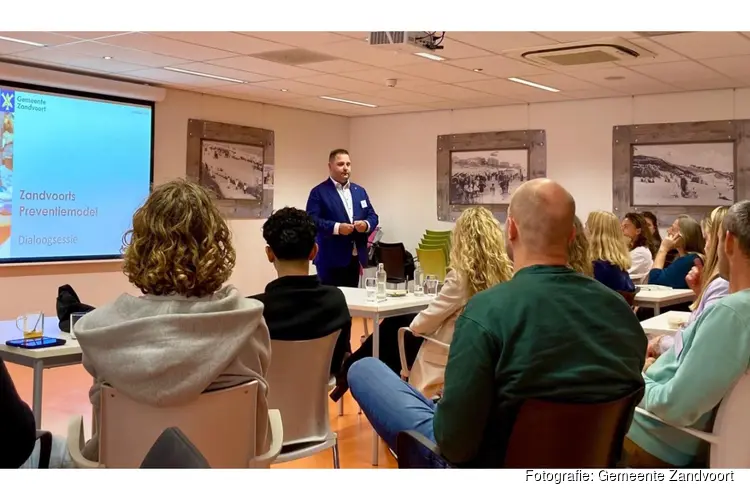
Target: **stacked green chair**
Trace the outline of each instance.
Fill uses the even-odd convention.
[[[446,271],[450,264],[450,258],[452,231],[444,231],[426,230],[417,249],[417,256],[423,272],[427,275],[435,275],[442,282],[446,276]]]

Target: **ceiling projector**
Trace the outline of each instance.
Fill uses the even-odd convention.
[[[426,31],[377,31],[370,33],[368,40],[370,46],[381,47],[392,50],[413,51],[415,49],[432,52],[443,48],[441,44],[445,36],[445,32]]]

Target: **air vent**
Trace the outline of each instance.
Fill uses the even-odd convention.
[[[593,64],[618,61],[621,59],[616,56],[603,50],[595,50],[579,52],[544,55],[539,55],[539,57],[553,64],[565,66],[571,66],[587,64]]]
[[[336,57],[304,49],[299,48],[297,49],[291,49],[265,52],[251,55],[253,57],[276,63],[288,65],[301,65],[336,60]]]
[[[522,61],[546,67],[562,66],[564,67],[590,65],[598,65],[616,62],[621,62],[644,58],[655,58],[655,54],[628,41],[620,38],[591,42],[578,42],[554,45],[543,47],[537,47],[532,50],[527,49],[507,52],[502,54]]]

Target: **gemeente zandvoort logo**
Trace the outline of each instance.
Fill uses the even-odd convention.
[[[9,90],[0,89],[0,110],[4,112],[14,112],[15,104],[15,91]]]

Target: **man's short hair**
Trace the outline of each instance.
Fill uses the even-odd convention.
[[[330,152],[329,157],[329,163],[333,163],[337,156],[340,155],[349,155],[349,154],[348,150],[341,148],[337,149],[335,149]]]
[[[286,207],[273,213],[263,225],[263,237],[278,260],[293,261],[300,261],[308,259],[314,247],[317,230],[314,220],[305,211],[292,207]]]
[[[723,227],[724,231],[733,234],[737,239],[740,249],[746,256],[750,257],[750,201],[746,200],[738,202],[731,206],[723,220]]]

